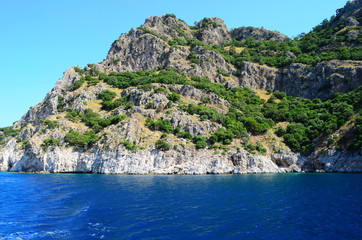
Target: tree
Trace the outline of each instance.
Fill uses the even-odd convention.
[[[205,147],[207,146],[206,137],[204,136],[198,135],[193,137],[193,141],[195,144],[196,149],[206,148]]]

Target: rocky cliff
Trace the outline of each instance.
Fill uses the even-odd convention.
[[[351,1],[326,24],[311,32],[319,37],[327,34],[334,34],[335,42],[318,41],[321,52],[311,51],[305,44],[309,35],[297,42],[278,32],[250,27],[245,27],[229,30],[221,19],[213,17],[205,18],[192,27],[173,15],[148,18],[143,25],[123,35],[113,43],[105,60],[96,64],[89,64],[86,68],[75,67],[68,69],[42,102],[30,109],[14,126],[0,130],[0,171],[50,172],[77,172],[147,174],[251,173],[317,171],[338,171],[347,172],[362,171],[362,159],[360,149],[349,151],[350,146],[360,146],[343,139],[344,135],[359,140],[358,124],[360,103],[347,100],[334,106],[328,101],[338,92],[348,93],[362,85],[362,63],[360,59],[360,15],[361,1]],[[277,106],[281,109],[285,103],[290,110],[297,105],[295,101],[309,102],[308,111],[322,108],[317,114],[306,114],[304,121],[296,113],[280,116],[267,109]],[[298,149],[288,135],[295,134],[291,126],[302,126],[303,121],[308,123],[301,132],[311,139],[299,140],[305,144]],[[308,99],[302,100],[292,100],[272,95],[274,91]],[[349,109],[346,118],[328,121],[327,116],[341,118],[338,108]],[[340,32],[326,31],[332,26]],[[317,119],[313,122],[306,120],[312,116]],[[287,135],[277,134],[283,128]],[[339,39],[341,31],[346,33]],[[357,97],[360,91],[353,92]],[[319,99],[326,100],[322,105]]]

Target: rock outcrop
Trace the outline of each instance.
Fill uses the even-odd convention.
[[[360,23],[358,19],[362,16],[362,12],[361,10],[362,6],[362,2],[359,0],[351,0],[353,1],[348,1],[346,5],[342,8],[337,10],[336,12],[336,16],[332,19],[332,27],[336,26],[342,22],[346,22],[347,24],[345,25],[352,27],[354,27],[360,25]]]
[[[362,61],[334,60],[333,61],[323,62],[314,67],[298,63],[291,64],[290,66],[280,69],[264,66],[254,63],[246,62],[242,68],[239,83],[241,87],[248,87],[253,89],[274,90],[285,92],[290,95],[308,98],[319,98],[324,100],[330,98],[335,92],[347,92],[356,88],[362,84]]]
[[[158,150],[141,150],[134,153],[121,147],[113,149],[102,150],[97,147],[87,152],[77,152],[70,148],[61,148],[57,147],[40,153],[35,149],[29,149],[24,152],[19,152],[14,143],[9,143],[7,150],[3,152],[0,158],[0,170],[4,171],[39,172],[48,172],[52,173],[67,172],[94,173],[140,174],[218,174],[241,173],[254,173],[289,172],[301,171],[297,165],[285,166],[280,167],[269,158],[264,156],[254,156],[244,151],[234,153],[230,156],[214,153],[210,150],[180,150],[182,151],[173,150],[165,152]],[[288,156],[281,156],[281,158],[288,158]]]
[[[271,41],[282,42],[290,40],[291,39],[287,36],[276,31],[273,31],[262,28],[248,27],[240,27],[242,28],[237,28],[232,30],[231,33],[232,38],[233,38],[239,41],[245,40],[251,37],[258,41]]]

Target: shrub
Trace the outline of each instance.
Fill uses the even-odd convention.
[[[276,91],[272,94],[278,99],[284,99],[282,98],[286,97],[286,93],[277,91]]]
[[[244,138],[249,136],[248,132],[247,131],[242,122],[237,121],[236,119],[230,118],[226,118],[224,124],[223,122],[223,126],[227,128],[227,129],[231,131],[235,138]]]
[[[15,129],[12,127],[3,127],[5,128],[0,128],[0,145],[1,145],[5,144],[8,137],[13,137],[17,136],[20,132],[22,130]]]
[[[111,121],[111,124],[117,124],[126,118],[127,118],[127,115],[115,115],[117,116],[113,116],[108,119]]]
[[[64,101],[64,98],[60,96],[58,96],[58,98],[57,111],[60,112],[64,111],[64,106],[65,108],[66,104]]]
[[[162,35],[158,34],[155,32],[151,30],[143,28],[144,27],[139,27],[138,29],[142,30],[144,32],[155,36],[162,39],[162,40],[167,41],[167,37]]]
[[[70,145],[75,146],[81,148],[88,148],[92,146],[93,144],[97,142],[99,138],[96,133],[92,130],[87,131],[83,133],[81,133],[72,129],[66,134],[65,139],[65,141],[69,143]]]
[[[83,79],[82,77],[81,79],[76,81],[71,85],[69,86],[69,90],[72,91],[73,91],[80,88],[83,84],[85,81],[84,77]]]
[[[51,138],[46,138],[48,139],[44,139],[43,142],[42,147],[46,148],[52,146],[58,146],[60,145],[60,141],[59,139]]]
[[[193,137],[193,142],[195,145],[196,149],[199,149],[207,147],[206,137],[204,136],[198,135]]]
[[[219,128],[213,135],[211,135],[210,139],[211,143],[222,142],[220,143],[226,144],[230,144],[232,141],[234,137],[233,133],[229,130],[227,130],[223,128]]]
[[[191,133],[187,132],[178,132],[177,135],[178,137],[186,139],[192,139],[192,137]]]
[[[167,94],[168,92],[168,90],[164,88],[160,87],[155,89],[154,88],[154,93],[163,93]]]
[[[255,144],[257,145],[248,144],[244,147],[246,151],[250,152],[251,153],[259,152],[259,153],[263,154],[267,152],[267,149],[265,148],[258,142],[258,143]]]
[[[66,117],[71,120],[74,121],[80,120],[87,126],[91,128],[95,131],[98,132],[104,128],[112,124],[116,124],[118,123],[127,117],[126,115],[118,115],[107,118],[101,118],[99,114],[95,112],[90,109],[86,109],[83,114],[78,111],[74,110],[73,110],[67,113]]]
[[[13,127],[3,127],[5,128],[0,128],[0,132],[2,132],[4,136],[8,137],[12,137],[17,136],[20,132],[22,130],[18,129],[14,129]]]
[[[137,150],[137,146],[133,143],[129,141],[126,141],[122,142],[123,145],[126,149],[131,151],[134,152]]]
[[[278,127],[276,131],[275,130],[275,134],[279,137],[282,137],[286,132],[286,130],[284,128],[280,127]]]
[[[182,45],[180,46],[185,46],[187,45],[187,41],[183,40],[185,39],[179,38],[174,38],[174,40],[169,41],[169,44],[173,46]]]
[[[195,114],[199,114],[203,121],[209,119],[218,122],[220,122],[222,118],[221,114],[220,114],[215,110],[214,109],[199,105],[191,104],[182,107],[182,109],[192,115]]]
[[[172,93],[167,96],[167,97],[170,101],[177,102],[180,98],[181,97],[180,94],[176,93],[177,92],[172,92]]]
[[[81,119],[80,118],[81,113],[79,111],[75,110],[70,110],[66,115],[65,117],[70,120],[72,121],[76,121]]]
[[[105,90],[103,91],[98,94],[98,98],[102,100],[103,101],[110,101],[114,99],[117,94],[116,93],[109,90]]]
[[[82,74],[84,74],[84,70],[78,67],[74,67],[75,72]]]
[[[222,75],[225,76],[230,76],[230,73],[229,73],[222,69],[218,69],[217,72]]]
[[[352,137],[351,145],[349,146],[349,150],[356,151],[360,151],[362,146],[362,116],[358,116],[355,121],[355,124],[353,128],[352,129],[353,136]]]
[[[154,130],[162,131],[168,133],[172,133],[174,130],[170,121],[171,120],[165,119],[166,120],[161,119],[154,121],[153,120],[148,118],[146,121],[145,125],[150,128],[150,129],[156,131]]]
[[[21,149],[25,149],[26,150],[32,148],[32,146],[29,139],[22,142],[22,144]]]
[[[117,108],[121,106],[127,106],[128,103],[127,102],[124,97],[123,98],[119,98],[113,101],[103,101],[102,104],[102,110],[105,110],[110,111]]]
[[[177,17],[173,14],[166,14],[165,16],[168,17],[175,18]]]
[[[167,137],[169,135],[166,133],[162,133],[160,137],[162,139]]]
[[[156,140],[155,147],[158,149],[163,151],[167,151],[171,149],[171,144],[167,143],[167,142],[162,140],[158,140],[157,142]]]
[[[196,53],[193,51],[191,51],[188,57],[188,58],[191,62],[199,65],[201,64],[201,60],[196,57]]]
[[[59,123],[56,121],[46,120],[42,120],[43,124],[47,126],[48,128],[52,129],[57,128],[59,127]]]
[[[248,131],[254,134],[261,134],[267,131],[270,127],[267,123],[261,123],[256,120],[256,119],[249,117],[242,119],[244,125]]]
[[[145,104],[145,108],[148,109],[154,109],[155,107],[155,103],[153,102],[149,102]]]

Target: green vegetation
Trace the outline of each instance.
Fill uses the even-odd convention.
[[[48,139],[44,139],[42,146],[42,147],[47,148],[53,146],[58,146],[60,145],[60,141],[59,139],[51,138],[46,138]]]
[[[188,140],[192,139],[192,137],[191,133],[187,132],[179,132],[176,134],[179,138],[190,139]]]
[[[102,110],[106,110],[109,111],[117,108],[121,106],[125,106],[127,109],[132,108],[133,104],[128,102],[127,102],[125,98],[119,98],[113,101],[103,101],[102,104]]]
[[[57,111],[61,112],[64,111],[66,104],[63,97],[58,96],[58,98]]]
[[[138,27],[138,29],[143,31],[144,32],[150,34],[159,38],[165,41],[167,41],[167,37],[156,33],[157,32],[152,31],[152,30],[141,27]]]
[[[214,27],[214,28],[218,27],[217,23],[213,22],[208,18],[205,17],[200,23],[201,23],[201,27],[206,27],[210,25]]]
[[[116,97],[116,93],[108,90],[103,90],[105,91],[100,92],[98,96],[98,98],[102,100],[102,110],[110,111],[117,108],[121,106],[125,106],[127,108],[131,108],[133,105],[125,100],[127,99],[123,97],[112,100]]]
[[[177,17],[173,14],[166,14],[165,17],[168,17],[175,18]]]
[[[315,50],[319,48],[309,44],[309,38],[318,39],[317,42],[323,42],[326,40],[321,36],[310,33],[311,34],[305,35],[299,39],[279,43],[272,41],[258,41],[251,37],[250,37],[245,41],[238,41],[234,39],[233,41],[222,46],[213,46],[213,50],[219,52],[224,58],[228,62],[238,67],[242,66],[244,61],[248,61],[270,66],[275,67],[283,67],[293,63],[301,63],[309,65],[314,65],[322,61],[337,59],[344,60],[348,59],[355,60],[362,60],[362,47],[338,47],[320,52]],[[223,48],[227,46],[234,47],[240,47],[244,48],[240,53],[230,50],[228,51]]]
[[[174,39],[169,41],[168,44],[171,46],[176,48],[179,44],[181,46],[185,46],[189,43],[187,41],[181,38],[174,38]]]
[[[218,142],[222,143],[226,145],[231,143],[234,137],[232,131],[221,128],[220,128],[210,137],[210,141],[213,143],[217,143]]]
[[[253,154],[259,153],[263,154],[267,152],[267,148],[266,150],[260,143],[256,143],[256,145],[251,144],[247,144],[245,147],[245,151],[246,150],[249,152]]]
[[[275,67],[283,67],[293,63],[301,63],[309,65],[314,65],[322,61],[337,59],[344,60],[348,59],[353,60],[362,60],[362,47],[358,46],[362,41],[362,37],[353,38],[347,34],[351,31],[361,30],[362,27],[351,27],[345,28],[346,24],[343,22],[336,27],[332,27],[333,17],[330,21],[326,20],[307,34],[302,34],[297,38],[279,43],[279,42],[267,40],[265,41],[258,41],[252,37],[249,37],[245,40],[239,41],[237,36],[228,43],[221,45],[210,46],[202,42],[197,39],[191,38],[184,33],[180,28],[173,27],[184,39],[176,38],[169,41],[169,45],[176,47],[179,45],[183,46],[188,45],[192,48],[196,46],[200,46],[208,50],[213,50],[221,54],[225,60],[239,68],[243,65],[244,61],[248,61],[270,66]],[[202,62],[196,57],[196,53],[191,49],[189,59],[192,63],[199,64]],[[217,24],[205,18],[199,27],[203,28],[211,25],[217,28]],[[242,48],[242,51],[236,51],[235,48]],[[222,75],[227,76],[227,73],[223,72]],[[349,47],[345,45],[349,43]],[[227,51],[225,47],[229,47]]]
[[[166,133],[172,133],[174,132],[174,128],[173,128],[171,123],[170,120],[166,119],[166,120],[161,119],[154,121],[152,119],[148,118],[146,121],[146,126],[150,128],[151,130],[158,131],[162,131]]]
[[[0,145],[2,145],[6,143],[6,141],[9,137],[13,137],[17,136],[20,132],[22,130],[15,129],[12,127],[3,127],[5,128],[0,128]]]
[[[41,120],[45,126],[46,126],[51,129],[57,128],[59,127],[59,123],[57,121],[45,120]]]
[[[352,136],[350,140],[351,141],[351,145],[349,147],[350,150],[358,151],[358,150],[360,151],[362,147],[362,116],[358,116],[355,121],[355,124],[351,132],[352,132]],[[345,141],[346,141],[346,139],[342,139]]]
[[[201,149],[207,147],[207,140],[205,136],[199,135],[195,135],[197,136],[194,136],[192,140],[193,140],[193,142],[195,145],[196,149]]]
[[[85,81],[86,80],[82,78],[82,79],[76,81],[71,85],[69,86],[69,90],[72,91],[73,91],[80,88],[84,83]]]
[[[87,109],[82,113],[76,110],[72,110],[67,113],[66,118],[67,118],[72,121],[80,121],[84,123],[87,126],[91,128],[96,132],[100,131],[104,128],[112,124],[116,124],[123,120],[128,116],[124,115],[118,115],[107,118],[101,118],[98,113],[95,112],[90,109]]]
[[[122,142],[123,145],[126,149],[131,151],[134,152],[137,150],[137,146],[133,143],[129,141],[126,141]]]
[[[215,47],[225,58],[229,62],[237,66],[241,66],[243,61],[249,61],[276,67],[282,67],[294,63],[301,63],[310,65],[314,65],[320,62],[334,59],[347,60],[362,60],[362,47],[354,44],[362,44],[362,37],[352,38],[347,34],[351,31],[361,30],[362,27],[350,27],[346,28],[344,21],[332,28],[333,17],[330,21],[325,20],[310,32],[306,34],[301,34],[299,38],[279,43],[272,41],[268,41],[260,42],[250,37],[244,41],[238,41],[234,39],[224,46],[239,47],[245,48],[240,54],[233,51],[227,51],[222,47]],[[349,43],[349,48],[345,45]]]
[[[173,128],[170,120],[164,119],[153,120],[149,119],[145,123],[151,130],[164,132],[168,134],[174,134],[181,138],[192,139],[197,148],[203,148],[210,144],[221,143],[226,145],[231,143],[234,138],[241,139],[247,144],[249,136],[263,134],[279,122],[290,122],[287,128],[278,128],[275,133],[284,139],[285,143],[293,150],[307,154],[316,147],[315,139],[323,137],[335,131],[361,109],[361,92],[360,88],[346,94],[336,94],[333,99],[323,102],[318,99],[311,100],[289,96],[281,92],[274,92],[267,103],[248,88],[238,88],[228,89],[222,85],[213,83],[208,79],[195,76],[188,78],[174,69],[167,68],[157,72],[152,70],[148,71],[102,74],[101,79],[114,87],[122,88],[147,86],[148,90],[152,89],[151,83],[190,85],[207,92],[211,92],[228,101],[231,105],[227,113],[223,114],[214,109],[204,105],[188,104],[179,104],[179,108],[191,115],[197,114],[204,121],[211,121],[221,124],[224,128],[217,130],[208,140],[204,136],[192,137],[190,133],[180,131]],[[107,119],[100,118],[98,114],[87,109],[84,113],[73,111],[68,112],[66,118],[75,121],[82,121],[96,132],[110,125],[121,121],[124,117],[117,116]],[[99,97],[102,101],[102,109],[109,111],[118,107],[128,105],[127,96],[115,100],[116,94],[111,91],[107,90],[100,93]],[[181,98],[178,93],[172,92],[166,96],[171,101],[177,102]],[[156,88],[153,92],[167,94],[168,90],[161,88]],[[264,152],[261,148],[249,146],[250,151]],[[153,109],[155,105],[151,102],[146,107]],[[354,132],[358,141],[358,126]],[[352,148],[356,149],[360,145],[356,144]]]
[[[177,93],[173,92],[166,97],[171,101],[176,102],[180,99],[181,95]]]
[[[83,133],[81,133],[72,129],[66,134],[65,139],[65,141],[69,143],[71,145],[80,148],[88,148],[92,146],[93,144],[97,142],[99,138],[96,133],[92,130],[87,131]]]
[[[191,51],[188,57],[188,58],[191,62],[199,65],[201,64],[201,60],[198,58],[197,57],[195,52],[193,51]]]
[[[78,74],[83,74],[86,72],[84,70],[78,67],[74,67],[75,72],[80,73]]]
[[[21,147],[21,149],[27,150],[31,148],[32,146],[30,143],[30,142],[29,138],[28,140],[23,141]]]
[[[99,98],[103,101],[111,101],[115,98],[117,94],[116,93],[109,90],[105,90],[101,92],[98,95]]]
[[[74,122],[80,121],[84,123],[84,124],[92,129],[84,133],[81,133],[72,129],[67,133],[65,137],[65,141],[69,143],[70,145],[75,146],[81,148],[87,148],[93,145],[99,138],[97,132],[101,131],[102,129],[111,125],[119,123],[127,117],[127,115],[118,115],[107,118],[101,118],[99,114],[95,112],[90,109],[87,109],[82,113],[76,110],[71,110],[71,108],[65,117]],[[130,147],[128,144],[125,148],[129,147]]]
[[[280,102],[270,101],[264,105],[262,111],[265,116],[270,118],[277,122],[290,122],[286,129],[280,127],[276,130],[276,134],[283,137],[285,142],[292,150],[305,153],[308,153],[314,149],[315,145],[314,139],[326,137],[338,129],[349,120],[354,114],[359,114],[362,104],[362,88],[360,87],[346,94],[338,93],[331,99],[324,102],[318,99],[312,99],[312,100],[288,96],[283,97]],[[355,137],[356,144],[361,135],[359,131],[359,116],[356,121],[356,125],[351,134]]]
[[[163,151],[167,151],[171,149],[171,144],[163,140],[158,140],[157,142],[156,140],[155,147],[158,149]]]

